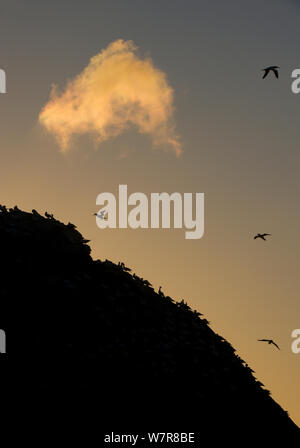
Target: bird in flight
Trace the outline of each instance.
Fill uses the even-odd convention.
[[[268,67],[264,69],[261,70],[265,72],[262,79],[266,78],[266,77],[270,72],[271,71],[273,72],[277,79],[278,78],[279,78],[278,68],[281,68],[277,66],[272,66]]]
[[[272,340],[270,339],[261,339],[257,341],[269,342],[268,343],[268,344],[272,344],[280,350],[279,346]]]
[[[100,218],[101,219],[107,220],[107,217],[105,216],[107,212],[104,210],[103,210],[99,213],[101,214],[94,213],[94,216],[96,216]]]
[[[266,233],[262,234],[258,233],[254,238],[255,239],[260,238],[264,240],[265,242],[266,240],[265,236],[266,237],[267,236],[271,236],[271,234]]]

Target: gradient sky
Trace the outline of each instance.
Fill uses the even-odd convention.
[[[62,221],[75,223],[86,238],[91,239],[92,257],[124,262],[138,274],[176,299],[183,298],[205,315],[214,330],[229,340],[243,359],[255,370],[255,375],[300,426],[300,356],[291,352],[291,331],[300,327],[299,275],[300,217],[299,201],[300,187],[299,169],[300,161],[300,96],[291,92],[291,71],[300,67],[299,52],[300,1],[294,0],[217,0],[151,0],[68,1],[2,0],[0,8],[0,67],[7,73],[7,95],[0,95],[1,185],[1,203],[27,210],[34,208],[42,213],[46,210]],[[39,113],[48,100],[52,83],[61,89],[87,66],[91,58],[117,39],[132,40],[139,48],[139,57],[151,56],[155,66],[166,74],[174,93],[176,131],[180,136],[184,153],[179,158],[162,146],[154,148],[152,139],[133,128],[98,145],[87,135],[75,139],[67,153],[61,153],[55,138],[38,123]],[[99,230],[92,214],[99,209],[95,203],[97,194],[106,191],[117,193],[118,184],[127,184],[129,192],[205,192],[205,236],[200,240],[185,240],[183,230]],[[269,65],[280,65],[280,80],[271,76],[263,81],[261,69]],[[258,338],[275,338],[282,350],[257,342]],[[272,233],[268,243],[252,239],[257,232]]]

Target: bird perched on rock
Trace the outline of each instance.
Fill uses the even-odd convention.
[[[68,222],[67,227],[71,228],[72,229],[76,229],[76,225],[72,224],[74,223]]]
[[[266,78],[266,77],[270,72],[271,71],[273,72],[277,79],[278,77],[279,79],[279,74],[277,69],[281,67],[278,66],[272,66],[268,67],[261,70],[265,72],[262,79]]]
[[[266,237],[267,236],[271,236],[271,234],[266,233],[262,234],[258,233],[254,238],[255,239],[260,238],[264,240],[265,242],[266,240],[265,236]]]
[[[163,297],[164,297],[164,294],[161,289],[162,288],[160,285],[158,292],[159,295]]]
[[[268,344],[272,344],[280,350],[279,346],[272,340],[270,339],[261,339],[257,341],[269,342],[268,343]]]
[[[150,282],[148,280],[142,279],[143,282],[145,286],[152,286]]]

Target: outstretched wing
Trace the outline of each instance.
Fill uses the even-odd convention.
[[[277,79],[279,78],[279,73],[277,69],[273,69],[273,71]]]
[[[271,234],[265,233],[261,236],[271,236]]]
[[[253,238],[256,239],[260,236],[257,235]]]
[[[263,79],[268,75],[269,71],[270,70],[265,70],[265,72],[262,78]]]
[[[279,346],[273,341],[271,343],[274,345],[280,350]]]

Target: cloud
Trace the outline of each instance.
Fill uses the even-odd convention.
[[[132,41],[125,41],[120,39],[113,42],[105,49],[91,59],[86,68],[72,80],[68,82],[64,91],[59,93],[56,86],[53,86],[49,100],[39,114],[39,121],[47,130],[55,135],[62,151],[67,151],[70,147],[70,140],[73,135],[90,134],[99,143],[114,137],[120,134],[132,125],[136,127],[140,133],[151,135],[154,145],[161,145],[171,148],[178,157],[182,152],[180,141],[175,131],[173,119],[174,108],[173,103],[174,92],[167,79],[166,74],[154,66],[153,61],[148,57],[142,60],[137,54],[137,48]]]

